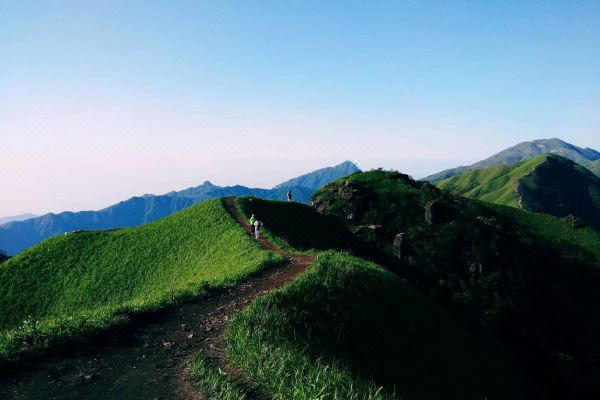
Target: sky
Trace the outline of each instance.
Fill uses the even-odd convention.
[[[600,1],[324,1],[0,1],[0,216],[101,208],[134,195],[166,192],[197,185],[208,179],[218,185],[238,184],[267,188],[294,176],[346,160],[357,160],[363,168],[385,167],[420,177],[448,168],[473,163],[521,141],[557,137],[580,146],[600,149]]]

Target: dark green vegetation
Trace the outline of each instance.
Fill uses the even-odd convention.
[[[469,166],[462,166],[444,171],[425,178],[425,180],[434,183],[463,173],[471,170],[490,167],[498,165],[511,165],[537,157],[541,155],[552,154],[558,155],[569,159],[591,170],[596,174],[600,174],[600,152],[592,149],[579,147],[565,142],[559,139],[546,139],[521,143],[500,152],[486,159]]]
[[[0,249],[0,263],[2,263],[10,258],[4,251]]]
[[[459,195],[494,203],[516,207],[529,211],[548,214],[560,217],[572,215],[596,227],[600,227],[600,179],[584,167],[568,159],[554,155],[546,155],[512,165],[499,165],[488,168],[474,170],[436,183],[438,187]]]
[[[600,334],[600,312],[596,306],[600,290],[600,234],[589,228],[573,229],[568,221],[552,217],[474,201],[442,191],[427,182],[416,182],[401,173],[380,171],[357,174],[329,185],[316,193],[313,203],[320,212],[346,219],[349,214],[353,215],[351,227],[356,234],[396,259],[396,263],[388,265],[454,314],[484,341],[498,341],[508,349],[527,378],[530,397],[593,398],[600,394],[600,345],[597,340]],[[536,387],[546,392],[536,395]]]
[[[6,250],[8,254],[13,255],[45,239],[67,232],[86,230],[108,229],[139,226],[167,216],[198,203],[206,200],[230,196],[254,196],[262,198],[284,200],[288,190],[292,190],[295,201],[308,203],[315,190],[336,179],[357,171],[357,167],[352,162],[346,162],[336,166],[315,171],[279,185],[272,189],[249,188],[241,185],[225,187],[216,186],[207,181],[199,186],[158,196],[154,195],[147,195],[132,198],[98,211],[68,212],[57,214],[48,214],[23,221],[14,221],[0,226],[0,248]]]
[[[349,249],[353,247],[353,236],[344,224],[336,218],[320,215],[311,208],[299,203],[287,203],[246,197],[236,199],[236,205],[244,215],[249,216],[253,213],[263,222],[270,240],[287,249],[309,250],[314,249],[318,250],[331,249]]]
[[[211,366],[205,357],[201,354],[197,354],[188,366],[188,371],[195,383],[196,389],[202,392],[207,399],[230,400],[243,400],[248,398],[245,388],[237,381],[227,376]]]
[[[521,399],[517,384],[511,374],[480,347],[475,339],[455,319],[400,278],[379,266],[342,253],[326,252],[320,254],[315,265],[293,283],[256,301],[233,319],[228,334],[229,353],[232,360],[276,399],[328,399],[332,400],[363,399]]]
[[[248,276],[268,264],[282,261],[281,257],[263,250],[244,233],[217,199],[187,209],[177,214],[142,227],[108,231],[71,233],[48,240],[12,258],[0,266],[0,356],[7,357],[21,351],[44,347],[67,337],[79,336],[124,320],[127,313],[154,309],[186,297],[202,295],[208,290],[226,287]]]

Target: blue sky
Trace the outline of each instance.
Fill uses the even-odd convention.
[[[454,165],[475,162],[517,142],[539,138],[558,137],[584,147],[600,147],[600,3],[596,1],[359,1],[238,1],[40,2],[0,0],[0,168],[3,184],[14,194],[0,198],[0,215],[97,208],[136,194],[165,192],[194,185],[208,178],[218,184],[273,185],[291,176],[348,159],[357,160],[365,167],[395,168],[419,177]]]

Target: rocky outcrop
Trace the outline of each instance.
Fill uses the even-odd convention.
[[[443,218],[443,206],[441,202],[436,200],[428,202],[425,206],[425,219],[428,225],[435,225],[441,223]]]
[[[405,256],[406,248],[405,250],[406,244],[406,240],[405,233],[398,233],[395,237],[393,242],[394,254],[399,260],[402,260]]]

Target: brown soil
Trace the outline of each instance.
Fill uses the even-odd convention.
[[[0,399],[7,399],[178,399],[203,399],[202,394],[194,388],[186,372],[186,367],[191,358],[201,350],[212,363],[236,377],[240,377],[240,373],[228,367],[223,350],[223,333],[225,325],[233,313],[240,310],[257,297],[279,287],[292,280],[306,269],[314,260],[312,256],[288,254],[262,237],[259,241],[264,248],[283,254],[289,260],[283,267],[267,271],[238,285],[223,293],[170,307],[160,312],[134,317],[132,322],[105,333],[81,346],[60,349],[54,355],[26,360],[0,368]],[[232,216],[249,232],[250,227],[234,206],[234,198],[225,198],[223,203]]]

